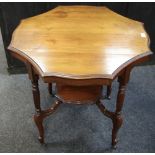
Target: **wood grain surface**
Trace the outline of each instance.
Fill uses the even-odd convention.
[[[17,27],[13,34],[12,40],[8,48],[26,59],[37,69],[42,77],[47,77],[51,76],[74,79],[104,78],[113,78],[118,71],[127,65],[144,56],[151,54],[149,47],[149,39],[147,34],[145,31],[142,23],[132,20],[117,14],[106,7],[84,6],[59,6],[52,10],[45,13],[21,21],[20,25]]]

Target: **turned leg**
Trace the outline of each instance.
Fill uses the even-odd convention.
[[[26,65],[28,70],[30,80],[31,80],[32,85],[33,101],[34,99],[35,111],[34,120],[39,132],[39,136],[38,140],[39,138],[40,143],[44,143],[44,131],[43,124],[42,111],[40,105],[40,93],[38,85],[38,81],[39,77],[37,74],[36,75],[33,69],[32,64],[31,66],[28,62]]]
[[[123,75],[122,75],[118,77],[119,87],[117,98],[116,107],[115,113],[112,120],[113,122],[112,137],[112,144],[113,148],[116,148],[117,140],[117,135],[118,131],[120,128],[123,122],[123,117],[122,119],[121,111],[122,109],[125,96],[125,91],[126,85],[128,81],[129,77],[129,71],[126,70]]]
[[[111,98],[112,85],[111,84],[107,86],[107,94],[106,98],[110,100]]]
[[[40,105],[40,93],[38,85],[38,76],[36,75],[34,75],[32,82],[32,90],[34,103],[36,111],[36,114],[34,116],[34,120],[37,127],[39,131],[39,135],[38,140],[39,138],[40,143],[44,143],[44,131],[43,124],[42,111]]]

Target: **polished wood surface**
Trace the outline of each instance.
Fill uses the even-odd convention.
[[[142,23],[132,20],[117,14],[105,7],[85,6],[59,6],[59,7],[40,15],[23,20],[21,22],[13,34],[12,40],[9,48],[11,51],[16,53],[28,60],[37,70],[42,77],[63,77],[73,79],[107,78],[112,79],[120,70],[139,58],[150,54],[149,43],[149,39],[143,27]]]
[[[29,77],[32,83],[32,91],[36,113],[34,116],[34,120],[37,126],[39,133],[39,141],[44,144],[44,132],[43,119],[55,111],[61,103],[85,104],[87,101],[95,103],[99,108],[103,114],[111,119],[113,124],[112,135],[112,146],[116,149],[117,136],[119,129],[123,123],[123,119],[121,113],[125,96],[125,89],[128,82],[131,70],[135,64],[149,60],[151,53],[149,47],[149,39],[145,31],[142,23],[128,19],[113,12],[105,7],[81,6],[60,6],[48,12],[22,21],[15,31],[12,38],[9,48],[13,56],[25,62],[28,70]],[[49,94],[54,95],[52,91],[52,82],[56,82],[57,88],[57,92],[55,96],[57,100],[52,107],[46,110],[41,110],[40,99],[40,93],[38,84],[38,80],[40,76],[48,83]],[[112,81],[118,77],[119,87],[117,98],[115,111],[108,111],[101,101],[102,88],[103,84],[107,86],[107,98],[110,99]]]
[[[66,85],[58,84],[57,87],[57,93],[56,97],[59,98],[57,99],[65,103],[74,104],[93,104],[98,100],[101,98],[102,94],[102,87],[101,85],[91,86],[76,86]]]

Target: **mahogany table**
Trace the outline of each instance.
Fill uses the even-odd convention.
[[[86,104],[95,103],[99,108],[103,114],[111,119],[113,123],[112,136],[112,146],[115,147],[117,142],[117,133],[123,122],[121,112],[125,95],[125,89],[129,79],[130,72],[134,65],[149,60],[149,58],[152,53],[149,48],[149,37],[145,31],[142,23],[124,17],[112,11],[105,7],[83,6],[59,6],[52,10],[37,16],[22,20],[19,25],[13,33],[12,40],[8,48],[13,56],[26,63],[28,71],[29,77],[32,83],[32,89],[34,102],[36,113],[34,116],[34,120],[39,131],[39,139],[41,143],[44,143],[44,134],[43,119],[53,113],[61,103],[78,104]],[[52,93],[51,86],[53,82],[56,83],[57,88],[57,92],[55,96],[57,100],[52,107],[46,110],[42,110],[40,104],[40,94],[38,84],[39,77],[41,77],[44,82],[49,84],[49,93]],[[112,82],[118,77],[119,87],[116,104],[116,110],[113,112],[107,110],[101,101],[102,85],[108,86],[108,96],[110,96]]]

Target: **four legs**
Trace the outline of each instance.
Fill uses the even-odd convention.
[[[105,108],[103,104],[102,106],[101,102],[99,102],[96,103],[97,105],[103,113],[103,114],[112,119],[113,124],[112,135],[112,145],[115,149],[116,147],[117,139],[117,135],[118,131],[121,126],[123,122],[122,115],[121,117],[121,112],[123,105],[125,94],[125,88],[129,78],[129,71],[125,71],[122,75],[118,77],[119,87],[118,93],[117,97],[116,108],[115,112],[111,112],[106,109]],[[40,94],[38,84],[38,78],[39,80],[38,74],[37,76],[32,68],[32,66],[28,65],[29,72],[29,76],[31,80],[32,84],[32,89],[33,97],[35,108],[36,113],[34,116],[34,120],[38,129],[39,133],[39,139],[40,143],[44,143],[44,134],[43,119],[53,113],[56,109],[60,103],[60,101],[55,102],[55,103],[50,109],[42,111],[40,105]],[[110,97],[111,91],[111,86],[110,84],[107,88],[107,96]],[[52,93],[52,85],[50,82],[48,86],[49,92],[51,95]]]

